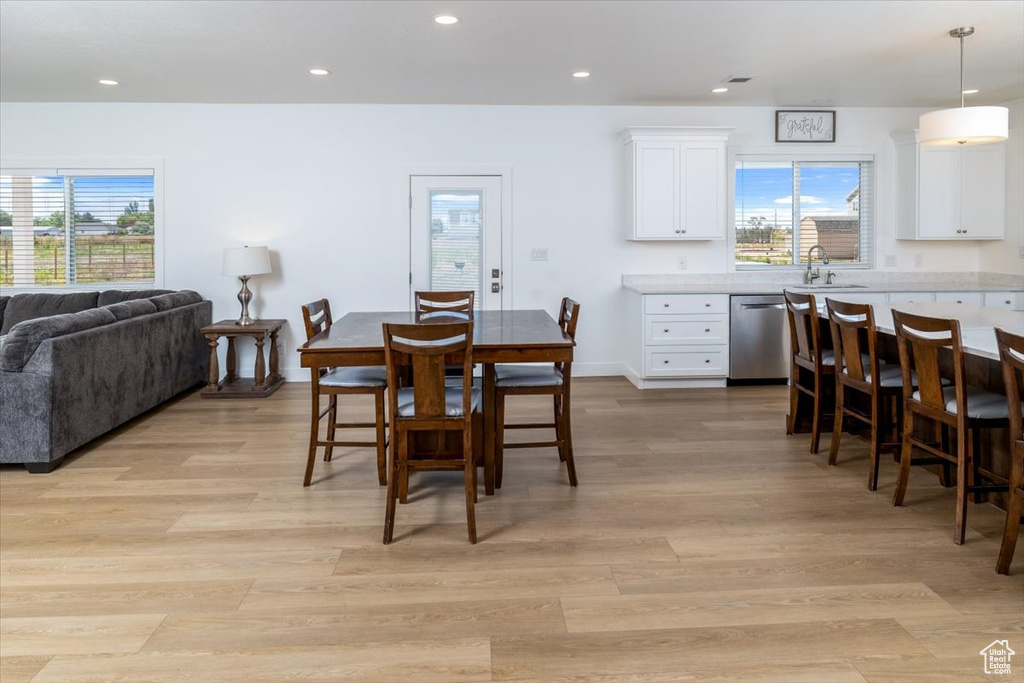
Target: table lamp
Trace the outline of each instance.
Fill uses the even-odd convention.
[[[222,274],[226,276],[237,276],[241,282],[241,288],[237,296],[241,304],[241,315],[235,324],[243,326],[253,325],[254,321],[249,315],[248,307],[253,295],[248,287],[248,281],[251,276],[270,273],[271,269],[268,247],[250,247],[246,246],[239,248],[225,248],[223,254],[223,269]]]

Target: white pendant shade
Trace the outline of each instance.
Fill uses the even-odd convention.
[[[976,106],[946,109],[930,112],[920,116],[919,123],[919,142],[926,145],[941,146],[986,144],[1004,141],[1008,138],[1008,108],[999,106]]]
[[[271,269],[268,247],[255,247],[225,248],[223,254],[223,269],[222,274],[226,276],[249,276],[270,273]]]

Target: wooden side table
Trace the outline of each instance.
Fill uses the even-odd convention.
[[[208,340],[210,352],[208,384],[201,392],[202,398],[260,398],[268,396],[278,389],[285,379],[279,374],[277,341],[279,330],[288,321],[283,319],[259,319],[246,326],[239,325],[233,320],[223,320],[202,328],[201,332]],[[256,345],[254,378],[239,378],[236,373],[237,365],[235,343],[236,337],[252,337]],[[223,380],[219,379],[218,349],[219,337],[227,337],[226,375]],[[268,336],[270,341],[269,360],[269,375],[266,370],[264,349]]]

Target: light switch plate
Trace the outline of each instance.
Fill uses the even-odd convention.
[[[548,261],[549,256],[548,249],[544,248],[536,248],[530,250],[530,261]]]

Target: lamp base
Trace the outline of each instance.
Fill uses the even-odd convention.
[[[252,294],[248,287],[249,276],[240,276],[241,288],[237,296],[238,299],[241,304],[241,315],[235,324],[241,326],[250,326],[257,320],[250,317],[248,308],[252,298]]]

